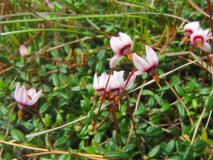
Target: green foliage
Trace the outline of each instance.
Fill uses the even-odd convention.
[[[13,0],[0,2],[2,8],[0,26],[0,141],[0,159],[23,159],[25,155],[37,152],[33,150],[29,150],[22,147],[13,147],[2,142],[12,142],[33,147],[66,151],[66,154],[50,154],[37,156],[42,160],[52,159],[67,160],[75,159],[80,160],[88,159],[89,155],[101,156],[106,159],[142,159],[149,160],[166,159],[170,160],[211,159],[210,149],[213,145],[212,112],[213,105],[212,88],[212,74],[208,70],[211,66],[205,68],[198,62],[177,69],[179,67],[195,59],[187,52],[191,46],[182,43],[183,33],[183,20],[198,21],[206,28],[210,28],[208,18],[199,12],[187,1],[163,1],[159,0],[151,1],[132,0],[124,1],[107,0],[103,1],[89,0],[64,0],[58,1],[52,0],[53,8],[48,8],[44,1],[28,1]],[[99,75],[104,72],[110,72],[108,59],[115,55],[110,48],[109,37],[117,35],[118,32],[125,32],[133,39],[132,51],[142,56],[146,55],[144,45],[150,45],[158,52],[159,62],[156,72],[160,75],[168,74],[158,83],[152,83],[150,75],[146,74],[137,77],[132,89],[128,94],[128,99],[124,96],[120,98],[120,104],[116,106],[116,113],[119,131],[119,145],[116,139],[116,131],[110,111],[110,101],[104,101],[102,110],[95,117],[101,101],[93,88],[93,79],[95,72]],[[36,105],[27,107],[22,118],[18,117],[18,107],[14,99],[14,89],[17,82],[25,85],[29,88],[42,89],[43,93]],[[127,58],[123,58],[116,67],[116,71],[123,70],[127,73],[133,69],[133,65]],[[28,55],[24,58],[19,55],[19,47],[22,43],[28,48]],[[193,0],[197,5],[208,13],[206,1]],[[193,144],[191,141],[203,109],[207,109],[200,122]],[[33,137],[32,134],[54,128],[55,130]],[[202,58],[204,53],[200,54],[198,49],[193,49],[193,53]],[[133,90],[143,84],[141,93],[140,88]],[[205,58],[201,63],[209,63]],[[96,117],[96,126],[92,126]],[[174,69],[178,70],[169,74],[168,73]],[[175,96],[174,91],[182,101]],[[171,87],[164,83],[169,82]],[[173,33],[177,34],[173,38]]]

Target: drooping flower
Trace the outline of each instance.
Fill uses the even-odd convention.
[[[121,58],[123,56],[130,54],[131,50],[132,42],[131,38],[126,34],[121,32],[119,32],[119,36],[117,37],[111,37],[110,41],[110,45],[115,54],[110,60],[110,68],[114,68],[118,62]]]
[[[14,96],[15,99],[18,104],[19,109],[21,110],[28,106],[31,106],[35,104],[38,100],[41,95],[42,91],[41,89],[39,92],[36,92],[36,89],[32,88],[27,90],[25,87],[25,86],[20,87],[20,85],[18,82],[16,85]]]
[[[133,62],[135,66],[139,72],[137,72],[141,74],[145,72],[146,72],[151,75],[153,76],[154,72],[155,74],[156,67],[158,63],[158,57],[155,51],[150,47],[146,45],[145,47],[146,51],[146,58],[139,57],[135,52],[133,55]]]
[[[103,96],[104,92],[105,92],[105,88],[107,83],[108,77],[108,76],[105,72],[103,73],[102,74],[102,75],[98,77],[96,73],[94,76],[93,86],[97,93],[101,96]]]
[[[124,71],[118,71],[120,72],[114,71],[109,80],[109,82],[107,88],[107,92],[111,93],[114,96],[118,95],[123,92],[127,90],[132,86],[134,81],[136,77],[137,76],[133,74],[129,79],[124,80]]]
[[[21,45],[19,48],[19,52],[22,57],[24,57],[28,54],[27,47],[25,45]]]
[[[200,25],[198,21],[194,21],[196,22],[191,22],[186,24],[184,27],[184,36],[190,39],[191,34],[200,29]]]
[[[211,52],[211,47],[209,43],[207,42],[209,38],[209,29],[206,30],[200,29],[197,31],[193,32],[193,34],[191,36],[191,45],[197,47],[195,48],[199,48],[206,52]]]

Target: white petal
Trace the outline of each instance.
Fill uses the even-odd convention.
[[[203,31],[204,36],[204,40],[207,41],[209,39],[209,35],[208,37],[210,30],[211,29],[207,29]]]
[[[125,82],[124,81],[124,76],[123,78],[124,74],[124,71],[118,71],[120,72],[115,71],[113,72],[114,80],[115,80],[117,84],[117,88],[122,88],[123,87]]]
[[[15,99],[18,97],[18,93],[20,89],[20,83],[17,83],[16,86],[14,95]]]
[[[106,85],[108,77],[106,73],[105,72],[101,74],[103,75],[101,75],[98,83],[99,83],[98,89],[102,89],[106,87]]]
[[[110,68],[114,68],[117,64],[121,58],[122,57],[117,54],[113,56],[110,60],[110,65],[109,63],[110,67]]]
[[[33,88],[32,88],[27,91],[28,97],[29,95],[31,99],[36,93],[36,90]]]
[[[114,53],[119,54],[120,54],[120,49],[123,48],[124,45],[123,44],[120,38],[116,37],[111,37],[110,41],[110,45]]]
[[[127,90],[132,87],[133,84],[136,78],[136,75],[134,74],[131,77],[128,83],[127,83],[127,80],[125,81],[126,87],[125,87],[125,90]],[[127,84],[126,84],[127,83]]]
[[[121,86],[123,86],[124,82],[124,71],[119,71],[118,74],[118,80]]]
[[[95,90],[98,89],[98,78],[96,73],[94,76],[93,82],[93,86]]]
[[[150,66],[144,59],[140,57],[136,54],[134,52],[133,57],[133,62],[135,66],[138,70],[142,72],[146,72],[146,71]]]
[[[125,45],[130,44],[131,46],[132,42],[132,41],[130,37],[126,34],[125,33],[119,32],[119,37],[120,35],[121,39],[125,44]]]
[[[185,25],[184,30],[190,30],[194,32],[195,31],[196,31],[200,29],[200,25],[198,21],[194,21],[196,22],[191,22]]]
[[[27,103],[27,105],[31,106],[35,104],[38,100],[40,98],[42,91],[41,89],[40,91],[35,94],[34,95],[31,100],[30,99]]]
[[[110,91],[114,89],[119,88],[119,85],[116,79],[115,75],[111,75],[110,78],[107,88],[107,91]]]
[[[145,47],[146,49],[146,58],[148,62],[152,65],[157,65],[158,63],[158,57],[155,51],[150,47],[146,45]]]
[[[23,86],[18,90],[17,94],[16,98],[15,96],[17,102],[22,103],[23,98],[24,94],[25,89],[26,90],[24,86]]]
[[[27,94],[27,90],[25,89],[23,89],[22,92],[23,93],[21,97],[21,99],[20,99],[22,104],[27,104],[27,103],[29,99]]]
[[[140,71],[135,71],[134,74],[136,76],[142,75],[144,72]]]
[[[208,42],[204,42],[204,43],[201,49],[206,52],[211,52],[211,47],[209,43]]]

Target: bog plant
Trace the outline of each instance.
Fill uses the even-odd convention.
[[[89,2],[84,0],[80,1],[54,1],[46,0],[35,2],[25,2],[18,1],[0,2],[4,6],[0,24],[1,35],[0,60],[0,122],[1,126],[0,135],[0,158],[5,159],[68,159],[91,159],[95,160],[110,159],[148,159],[152,160],[159,159],[177,160],[212,159],[213,131],[212,126],[213,88],[212,81],[213,70],[211,48],[213,25],[211,14],[211,4],[209,0],[201,2],[193,1],[174,1],[168,2],[152,1],[148,2],[136,1]],[[198,11],[207,6],[208,10],[202,11],[208,15],[197,15]],[[204,26],[210,29],[203,29]]]

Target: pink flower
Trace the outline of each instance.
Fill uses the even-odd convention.
[[[136,77],[135,75],[132,75],[129,80],[124,81],[124,71],[118,71],[120,72],[114,71],[110,78],[107,88],[107,91],[113,94],[114,96],[119,94],[127,90],[132,86],[134,81]]]
[[[139,72],[136,72],[140,74],[141,74],[145,72],[146,72],[151,75],[153,75],[155,71],[156,67],[158,63],[158,57],[156,53],[151,47],[147,46],[145,46],[146,50],[146,58],[139,57],[135,52],[133,55],[133,62],[135,66]]]
[[[35,104],[41,95],[42,91],[41,89],[38,93],[34,88],[32,88],[28,90],[25,87],[25,86],[20,87],[20,85],[18,82],[15,89],[14,97],[16,101],[18,104],[19,109],[21,110],[25,108],[27,106],[31,106]]]
[[[27,47],[25,45],[21,45],[19,48],[19,51],[22,57],[24,57],[28,54]]]
[[[45,0],[45,2],[48,7],[48,8],[53,9],[54,7],[52,3],[48,0]]]
[[[191,45],[201,49],[206,52],[211,52],[211,47],[209,43],[207,42],[209,38],[209,29],[206,30],[200,29],[197,31],[193,32],[193,34],[191,36]]]
[[[110,68],[114,68],[122,56],[124,56],[130,54],[132,44],[132,40],[131,39],[127,34],[120,32],[119,31],[119,36],[117,37],[111,37],[110,41],[110,45],[112,49],[116,55],[113,56],[110,60]]]
[[[102,75],[98,77],[96,73],[94,76],[93,86],[97,93],[101,96],[104,94],[106,85],[108,79],[108,75],[104,72],[103,74],[102,72]]]
[[[194,21],[196,22],[191,22],[186,24],[184,27],[184,36],[188,38],[190,38],[191,34],[196,31],[200,29],[200,25],[198,21]]]

